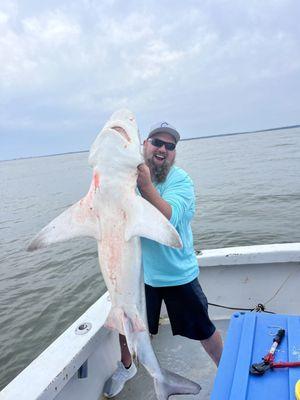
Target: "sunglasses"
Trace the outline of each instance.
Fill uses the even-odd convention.
[[[149,138],[148,141],[154,146],[158,148],[162,147],[164,145],[167,150],[171,151],[175,150],[176,146],[176,144],[174,143],[166,142],[157,138]]]

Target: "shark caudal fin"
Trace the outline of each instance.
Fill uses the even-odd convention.
[[[200,385],[192,381],[177,374],[164,369],[162,369],[162,380],[154,379],[154,383],[156,395],[158,400],[166,400],[172,395],[191,394],[195,395],[199,393],[201,389]]]
[[[92,207],[90,207],[86,198],[84,198],[69,208],[44,227],[34,238],[27,248],[27,251],[33,251],[47,246],[54,243],[68,240],[72,238],[85,236],[94,238],[100,240],[99,224],[97,224],[97,216]]]
[[[160,367],[159,363],[152,347],[148,331],[133,331],[131,321],[128,320],[129,324],[125,325],[126,331],[126,337],[127,341],[135,351],[137,358],[143,365],[152,377],[153,376],[156,395],[158,400],[167,400],[171,395],[180,394],[198,394],[201,389],[200,385],[188,379]]]
[[[128,221],[126,230],[125,239],[128,240],[132,237],[137,236],[144,237],[174,248],[182,248],[182,243],[179,234],[165,216],[156,208],[146,200],[140,196],[136,196],[133,203],[128,211]]]

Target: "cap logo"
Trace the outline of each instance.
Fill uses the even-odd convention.
[[[169,124],[166,122],[162,122],[161,125],[161,127],[167,127]]]

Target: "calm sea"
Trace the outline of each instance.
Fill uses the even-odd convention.
[[[27,253],[25,249],[33,235],[70,205],[85,195],[89,187],[92,172],[87,163],[88,152],[66,155],[0,162],[1,194],[0,221],[0,324],[1,328],[0,343],[0,387],[1,389],[58,336],[98,298],[104,293],[105,289],[97,261],[96,242],[86,239],[79,239],[59,244],[34,253]],[[194,180],[197,202],[197,210],[193,223],[196,250],[243,245],[295,242],[300,240],[300,128],[268,132],[182,141],[178,147],[177,164],[185,169]]]

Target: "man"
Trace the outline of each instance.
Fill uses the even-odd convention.
[[[142,249],[148,322],[150,334],[157,334],[162,300],[165,302],[173,334],[199,340],[213,361],[218,366],[222,351],[222,338],[209,318],[207,310],[207,300],[198,281],[199,269],[193,246],[193,238],[190,223],[195,211],[195,198],[193,184],[187,173],[174,165],[176,153],[176,146],[181,137],[176,129],[164,121],[153,128],[144,142],[144,153],[145,163],[139,166],[137,184],[141,195],[165,215],[176,228],[183,242],[183,249],[174,249],[150,240],[142,238]],[[125,382],[133,377],[137,371],[128,349],[125,336],[120,335],[121,359],[117,369],[105,384],[104,393],[107,397],[114,397],[123,389]]]

